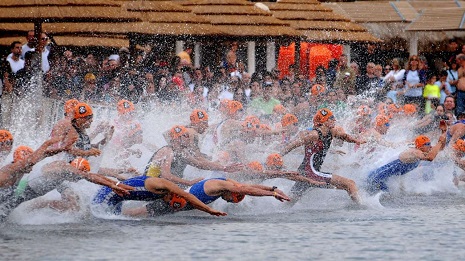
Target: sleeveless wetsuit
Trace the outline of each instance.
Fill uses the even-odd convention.
[[[183,178],[183,174],[188,164],[184,159],[184,157],[178,153],[176,153],[173,149],[174,156],[170,168],[171,173],[176,176],[180,178]],[[170,146],[165,146],[156,151],[150,159],[144,171],[144,176],[156,177],[160,177],[161,173],[161,171],[160,166],[155,165],[157,164],[152,164],[152,162],[155,157],[160,150],[164,148]],[[179,186],[183,188],[183,185],[179,185]],[[184,188],[188,188],[185,185]]]
[[[420,161],[412,163],[404,163],[397,159],[371,172],[370,173],[367,180],[367,190],[371,192],[376,192],[380,190],[388,191],[388,188],[386,182],[389,177],[396,176],[400,176],[405,174],[409,172],[418,167]]]
[[[227,180],[224,178],[212,178],[210,179],[206,179],[199,182],[195,184],[190,188],[189,192],[195,196],[201,201],[205,204],[208,204],[215,201],[216,200],[222,196],[210,196],[206,194],[204,189],[204,185],[206,181],[215,179],[218,180]]]
[[[111,188],[104,186],[99,190],[93,200],[93,204],[97,205],[101,204],[105,204],[110,209],[113,214],[121,214],[122,202],[127,200],[144,201],[153,201],[159,199],[161,199],[166,195],[162,194],[156,194],[149,191],[145,188],[145,181],[150,177],[144,176],[139,176],[126,180],[121,183],[131,186],[136,190],[130,191],[130,195],[120,196],[114,192]]]
[[[330,131],[327,136],[323,136],[322,132],[318,129],[313,129],[318,132],[319,140],[310,144],[305,145],[305,155],[303,161],[299,167],[298,170],[302,175],[311,179],[329,184],[332,177],[330,173],[321,172],[320,169],[323,163],[330,146],[333,138]],[[297,181],[291,190],[295,194],[302,194],[311,186],[306,182]]]
[[[92,148],[91,143],[91,141],[89,137],[85,132],[86,131],[81,131],[73,122],[72,125],[78,134],[78,139],[74,145],[74,147],[83,150],[89,150]],[[69,163],[77,157],[73,155],[67,153],[66,155],[66,159]],[[89,157],[83,157],[87,159]]]

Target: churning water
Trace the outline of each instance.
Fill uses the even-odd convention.
[[[344,191],[312,189],[296,204],[278,202],[272,198],[257,198],[247,197],[242,203],[233,205],[220,200],[213,203],[212,207],[228,212],[227,217],[214,217],[196,210],[150,219],[134,219],[108,216],[96,218],[89,212],[88,205],[98,186],[81,181],[71,186],[79,193],[82,206],[80,213],[64,214],[48,209],[29,211],[26,202],[13,212],[8,221],[0,225],[0,260],[235,260],[461,260],[465,256],[464,191],[452,184],[453,165],[447,159],[446,153],[442,152],[439,160],[445,163],[436,165],[426,164],[402,178],[392,180],[393,191],[392,195],[380,194],[371,197],[362,193],[364,206],[355,206]],[[323,169],[354,179],[360,186],[369,171],[395,158],[407,145],[395,149],[379,148],[367,156],[361,157],[359,153],[353,153],[353,146],[345,145],[339,149],[346,151],[344,156],[329,154]],[[161,147],[164,143],[160,135],[175,123],[187,123],[189,110],[170,109],[156,110],[139,114],[144,130],[144,141]],[[392,126],[386,138],[394,141],[412,140],[403,134],[405,123]],[[284,158],[288,169],[296,169],[302,158],[302,152],[297,150]],[[144,156],[132,160],[133,165],[141,172],[153,151],[141,147]],[[115,116],[114,110],[96,107],[94,127],[100,119],[109,119]],[[293,182],[281,179],[264,181],[268,185],[276,185],[285,192],[289,192]],[[187,168],[185,178],[200,176],[209,177],[216,174]],[[347,125],[351,117],[341,117],[340,125]],[[52,198],[60,197],[55,190],[45,196]],[[217,117],[212,113],[210,123],[215,123]],[[267,154],[262,154],[258,159],[263,160]],[[33,171],[41,170],[39,165]]]

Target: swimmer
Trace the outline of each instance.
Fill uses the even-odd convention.
[[[280,154],[284,155],[296,148],[301,146],[305,146],[305,154],[304,159],[299,168],[299,172],[304,176],[319,182],[325,182],[330,186],[347,191],[352,200],[358,203],[360,200],[358,193],[358,189],[354,181],[350,179],[334,174],[321,172],[320,168],[323,163],[332,141],[334,137],[350,143],[363,144],[365,141],[357,139],[344,132],[342,128],[335,125],[336,120],[329,109],[324,108],[318,110],[313,119],[314,125],[312,130],[301,131],[298,136],[285,146]],[[294,196],[300,198],[309,187],[308,183],[300,182],[296,182],[292,189]]]
[[[410,148],[402,152],[396,160],[392,161],[385,165],[369,173],[367,180],[367,190],[371,193],[375,193],[381,190],[386,191],[389,189],[386,183],[389,178],[393,176],[400,176],[408,173],[418,167],[421,161],[433,161],[439,152],[439,151],[443,149],[446,143],[446,137],[444,132],[440,137],[438,143],[433,147],[429,138],[423,135],[418,136],[415,140],[415,148]]]
[[[135,190],[126,195],[121,196],[115,193],[110,189],[106,187],[102,187],[97,193],[93,200],[92,207],[93,211],[104,210],[109,213],[117,215],[132,215],[131,211],[122,211],[123,202],[127,200],[146,201],[163,200],[174,211],[181,209],[188,203],[194,208],[201,210],[215,216],[223,216],[227,215],[226,213],[213,209],[202,202],[193,195],[184,191],[172,182],[167,179],[144,176],[140,176],[121,182],[124,184],[135,188]]]
[[[215,170],[227,172],[233,172],[241,170],[244,166],[241,164],[235,164],[223,165],[204,158],[188,149],[191,148],[192,140],[189,132],[185,126],[177,125],[170,129],[169,133],[171,141],[171,145],[160,148],[151,158],[146,168],[144,175],[147,176],[164,178],[184,187],[191,186],[204,178],[199,178],[192,180],[187,180],[183,178],[185,168],[189,165],[205,170]]]
[[[23,193],[19,196],[20,202],[24,202],[42,196],[55,189],[61,194],[61,200],[40,200],[33,203],[33,209],[48,207],[62,212],[69,210],[78,211],[79,207],[78,202],[79,198],[77,194],[73,192],[69,185],[69,182],[76,182],[82,179],[85,179],[93,183],[109,187],[112,190],[119,195],[127,195],[132,188],[119,182],[111,180],[98,174],[91,173],[91,168],[89,163],[85,158],[78,157],[69,164],[67,164],[62,161],[55,161],[54,164],[39,176],[34,178],[30,176]]]
[[[195,184],[189,189],[189,193],[196,197],[203,203],[208,205],[220,198],[230,203],[239,203],[244,199],[246,195],[262,197],[263,196],[271,196],[280,201],[290,201],[290,198],[275,186],[272,187],[254,184],[250,184],[240,183],[232,179],[220,178],[212,178],[203,180]],[[130,210],[127,212],[134,216],[143,216],[147,215],[154,216],[171,213],[165,201],[155,201],[150,203],[144,208],[139,208]],[[193,209],[193,206],[186,204],[181,210],[185,211]]]

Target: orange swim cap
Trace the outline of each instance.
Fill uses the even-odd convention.
[[[412,115],[417,111],[415,106],[412,104],[405,104],[403,107],[404,114],[408,115]]]
[[[190,119],[191,123],[196,124],[194,123],[199,123],[204,121],[208,121],[208,115],[205,110],[194,109],[192,113],[191,112]]]
[[[285,127],[294,124],[298,123],[298,120],[296,116],[292,114],[287,113],[282,117],[281,122],[282,127]]]
[[[170,207],[174,210],[177,211],[182,209],[187,205],[187,201],[182,197],[174,193],[171,193],[171,199],[169,203]]]
[[[16,148],[13,154],[13,162],[21,161],[24,160],[31,155],[34,151],[33,149],[27,146],[21,145]]]
[[[364,105],[363,105],[359,106],[359,107],[357,111],[357,114],[360,116],[367,116],[371,115],[371,110],[368,106]]]
[[[75,106],[75,110],[74,119],[82,118],[93,115],[93,113],[92,109],[88,104],[84,103],[79,103]]]
[[[385,124],[389,124],[389,118],[387,116],[380,114],[377,116],[376,115],[375,121],[375,125],[378,126],[384,126],[382,125],[390,126]]]
[[[311,94],[312,96],[316,96],[321,94],[325,92],[326,91],[324,86],[319,84],[316,84],[311,87]]]
[[[251,115],[249,116],[247,116],[242,124],[242,126],[248,130],[256,128],[260,128],[260,121],[258,117]]]
[[[415,147],[418,148],[419,148],[426,145],[428,146],[428,145],[430,146],[431,145],[431,141],[430,140],[427,136],[423,135],[419,135],[421,136],[416,137],[415,142]]]
[[[453,146],[454,149],[459,151],[461,152],[465,152],[465,141],[461,139],[458,139],[454,145]]]
[[[235,192],[231,192],[232,200],[231,202],[234,203],[238,203],[242,201],[245,197],[245,195],[244,194],[240,194]]]
[[[130,101],[126,100],[123,99],[118,102],[117,107],[118,114],[121,115],[131,112],[135,110],[134,104]]]
[[[188,133],[188,131],[186,127],[181,125],[174,125],[170,130],[169,134],[172,140],[173,139],[177,139],[184,135],[184,134]]]
[[[284,163],[281,155],[276,153],[273,153],[268,156],[266,160],[266,166],[269,167],[279,167],[279,168],[283,167],[283,165]]]
[[[13,137],[11,133],[7,130],[0,130],[0,142],[11,141],[13,141]]]
[[[70,114],[68,113],[74,112],[74,110],[76,106],[79,102],[77,99],[69,99],[71,100],[67,100],[64,105],[64,111],[65,115]]]
[[[315,125],[320,125],[327,121],[329,118],[333,117],[333,113],[328,109],[327,108],[323,108],[319,110],[318,110],[315,115],[313,119],[314,126]]]
[[[282,104],[278,104],[274,106],[273,111],[275,113],[281,114],[285,114],[286,113],[286,109]]]
[[[257,161],[252,161],[247,164],[247,167],[253,170],[258,171],[263,171],[263,167],[261,163]]]
[[[77,157],[79,158],[75,158],[70,164],[74,167],[82,171],[86,172],[90,172],[91,169],[90,166],[89,162],[85,159],[81,157]]]
[[[239,111],[243,109],[243,106],[241,102],[233,100],[234,101],[229,101],[227,104],[228,109],[227,113],[230,115],[234,115],[235,114]]]
[[[229,108],[228,105],[229,107],[229,102],[231,102],[231,100],[227,99],[224,99],[220,100],[219,108],[218,108],[220,112],[224,113],[228,113]]]

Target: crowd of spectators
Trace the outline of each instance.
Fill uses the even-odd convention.
[[[299,72],[299,68],[293,65],[289,68],[289,74],[283,76],[277,67],[268,72],[260,68],[253,74],[247,73],[245,63],[236,56],[238,45],[233,43],[218,66],[194,67],[191,60],[192,48],[188,46],[183,52],[163,60],[153,54],[157,51],[148,49],[131,54],[127,48],[120,48],[117,53],[103,57],[99,57],[91,53],[78,56],[69,50],[61,50],[58,55],[44,32],[38,41],[34,40],[34,35],[31,31],[26,38],[26,43],[15,42],[11,43],[11,53],[2,60],[2,93],[17,96],[27,95],[29,83],[32,76],[41,70],[43,74],[44,84],[44,95],[54,99],[65,100],[73,98],[93,104],[114,104],[121,99],[126,99],[149,108],[155,104],[168,103],[182,103],[194,108],[201,108],[211,110],[217,108],[221,99],[238,100],[252,113],[271,114],[275,105],[280,104],[299,117],[306,117],[323,106],[336,110],[345,110],[350,102],[350,96],[360,95],[375,102],[379,101],[396,104],[400,106],[407,103],[415,105],[420,114],[426,114],[435,110],[436,106],[444,103],[447,96],[457,98],[457,114],[465,110],[465,82],[461,82],[465,74],[465,46],[460,49],[455,39],[449,42],[449,51],[444,53],[443,62],[438,68],[430,67],[427,60],[421,55],[412,55],[406,60],[399,58],[384,60],[368,51],[365,57],[352,60],[345,54],[329,62],[327,66],[319,66],[316,70],[313,79]]]

